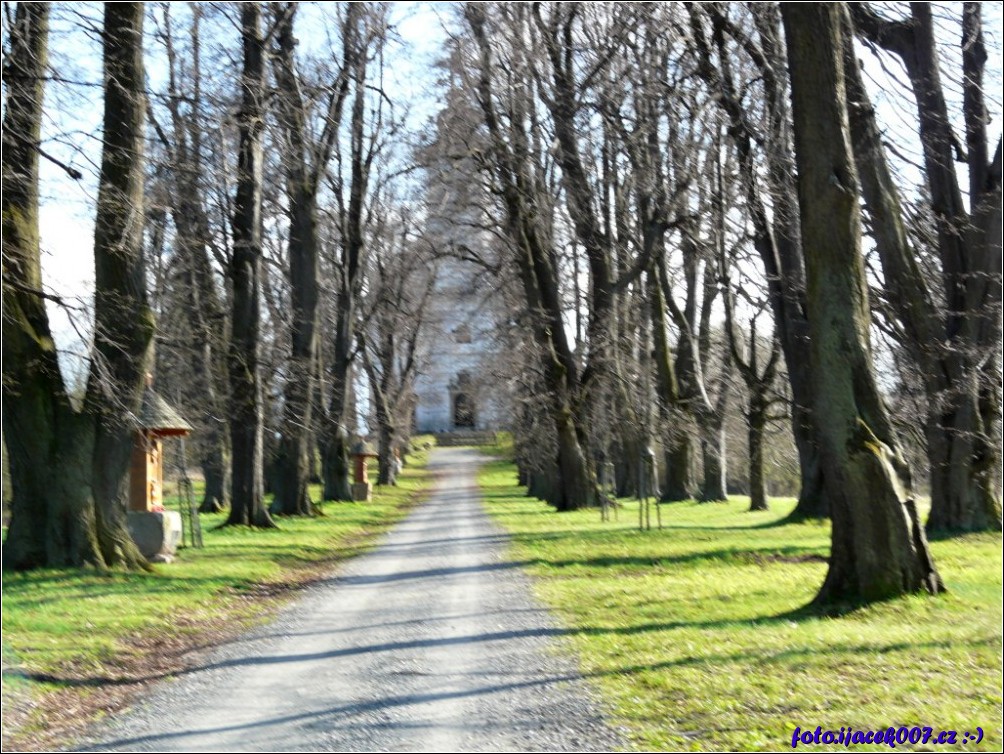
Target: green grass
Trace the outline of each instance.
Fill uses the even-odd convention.
[[[193,644],[211,643],[213,639],[259,622],[272,615],[289,587],[324,573],[333,562],[356,554],[371,544],[377,535],[400,518],[429,482],[424,452],[412,455],[395,488],[374,488],[373,501],[366,503],[325,503],[323,517],[278,519],[279,529],[214,528],[226,518],[223,514],[201,516],[205,548],[183,548],[174,564],[156,566],[154,573],[113,572],[105,574],[86,569],[50,569],[4,575],[2,621],[4,666],[16,666],[21,673],[4,673],[4,699],[27,693],[36,697],[73,688],[83,695],[102,683],[156,673],[160,670],[149,663],[156,655]],[[320,497],[318,488],[312,489],[314,500]],[[45,728],[44,719],[31,724]]]
[[[1000,534],[964,536],[932,543],[934,557],[950,592],[937,597],[916,596],[868,606],[836,618],[802,612],[824,580],[830,527],[823,523],[780,524],[795,501],[771,500],[771,512],[747,513],[748,498],[718,504],[676,503],[662,506],[663,530],[637,531],[637,502],[625,501],[616,521],[601,523],[597,509],[558,514],[517,487],[513,465],[499,460],[482,469],[480,481],[490,513],[513,534],[512,559],[527,563],[539,597],[554,610],[567,629],[585,676],[590,677],[611,709],[613,721],[627,729],[635,747],[650,750],[789,750],[795,727],[864,730],[904,725],[958,730],[959,749],[1000,750],[1002,742],[1002,551]],[[984,728],[983,742],[961,746],[964,731],[975,732],[975,725]],[[851,750],[889,749],[883,746],[853,745]],[[844,748],[799,745],[807,749]]]

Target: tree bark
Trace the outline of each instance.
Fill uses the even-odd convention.
[[[862,257],[857,175],[849,134],[843,61],[844,45],[850,43],[845,6],[834,4],[786,4],[782,8],[791,78],[801,226],[806,269],[816,433],[825,467],[826,496],[831,505],[832,545],[827,577],[814,602],[820,604],[877,600],[918,591],[940,592],[943,586],[932,559],[910,490],[908,470],[900,455],[871,367],[867,290]]]
[[[129,567],[145,566],[145,560],[129,535],[126,525],[129,467],[136,428],[135,418],[152,355],[154,316],[147,303],[145,269],[143,261],[145,82],[142,54],[144,7],[142,3],[110,3],[105,5],[104,44],[105,101],[101,171],[95,223],[95,297],[94,344],[85,405],[96,417],[92,483],[99,544],[104,561],[109,566],[121,563]]]
[[[661,500],[667,502],[687,500],[694,498],[696,487],[693,479],[691,436],[687,427],[679,425],[679,418],[682,412],[680,390],[668,338],[668,325],[666,319],[666,303],[663,293],[663,287],[656,279],[656,275],[653,271],[649,276],[649,299],[651,303],[657,390],[662,423],[670,428],[664,451],[664,476],[661,493]],[[661,264],[662,253],[657,264]]]
[[[226,524],[263,527],[275,526],[264,504],[263,431],[263,401],[259,361],[261,307],[260,303],[261,227],[263,157],[262,136],[264,125],[264,44],[260,29],[261,10],[258,2],[245,2],[240,5],[243,53],[242,100],[238,120],[239,138],[236,194],[232,222],[234,245],[229,272],[233,289],[232,298],[231,334],[228,353],[228,376],[230,389],[231,487],[231,508]]]
[[[11,479],[11,519],[3,549],[3,569],[22,570],[46,566],[104,565],[97,541],[90,488],[92,423],[75,412],[66,394],[49,325],[42,286],[38,222],[38,147],[41,133],[50,3],[19,3],[10,35],[10,49],[3,68],[3,79],[7,92],[3,125],[2,173],[3,177],[2,210],[4,256],[2,344],[3,356],[3,422]]]
[[[332,87],[320,136],[314,141],[308,123],[310,104],[302,89],[295,65],[296,40],[293,29],[296,5],[287,2],[278,20],[275,74],[280,90],[278,100],[287,147],[284,153],[289,224],[288,250],[292,316],[290,363],[284,398],[283,434],[276,462],[275,511],[287,515],[310,515],[315,511],[309,493],[308,436],[319,408],[314,405],[314,383],[317,374],[318,238],[317,202],[320,182],[336,143],[353,63],[358,55],[355,25],[360,11],[356,3],[348,7],[344,30],[342,67]],[[325,452],[326,457],[333,452],[344,458],[336,440]]]
[[[750,395],[750,407],[747,419],[748,423],[748,445],[749,461],[750,511],[767,511],[768,507],[764,466],[764,439],[767,417],[767,413],[763,398],[755,393]]]
[[[700,493],[700,502],[722,502],[727,500],[726,469],[726,445],[724,423],[716,418],[706,420],[702,432],[703,436],[701,444],[703,463],[703,481]]]
[[[275,69],[281,94],[278,98],[283,127],[287,137],[284,165],[289,226],[288,250],[291,320],[291,349],[284,393],[282,435],[275,461],[275,479],[273,511],[284,515],[312,515],[313,508],[308,489],[308,434],[312,427],[317,348],[318,259],[317,252],[317,176],[308,161],[311,150],[308,142],[307,113],[294,63],[296,41],[293,31],[295,6],[288,4],[280,12],[277,30],[278,52]]]
[[[350,390],[352,355],[355,340],[356,306],[362,282],[364,243],[364,200],[367,192],[372,155],[367,155],[364,142],[365,93],[367,69],[367,53],[363,39],[365,23],[358,5],[352,4],[348,8],[343,39],[345,50],[345,69],[352,69],[348,78],[354,87],[350,121],[350,185],[348,206],[343,208],[341,228],[341,283],[338,296],[331,377],[331,401],[329,413],[323,429],[325,449],[322,456],[324,485],[323,499],[349,501],[353,500],[349,476],[349,437],[355,423],[348,415],[348,402]]]

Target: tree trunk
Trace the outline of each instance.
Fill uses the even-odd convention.
[[[941,310],[906,229],[896,180],[886,161],[882,137],[855,58],[849,51],[845,63],[851,101],[850,122],[866,206],[890,299],[903,326],[905,348],[922,373],[929,410],[926,428],[932,502],[927,531],[963,531],[1000,530],[1001,504],[999,488],[1000,452],[994,425],[1000,409],[992,410],[985,421],[980,400],[999,391],[999,368],[989,380],[977,364],[990,353],[1000,352],[1000,173],[994,181],[985,168],[985,107],[968,99],[976,112],[976,130],[982,135],[966,134],[977,145],[969,156],[970,170],[986,177],[973,186],[974,221],[965,216],[951,159],[952,142],[944,96],[928,89],[940,84],[929,9],[919,8],[909,34],[897,34],[895,43],[885,42],[906,61],[918,103],[928,182],[939,220],[952,216],[954,226],[966,225],[967,233],[945,232],[945,222],[939,221],[939,250],[944,266],[945,288],[957,299]],[[871,13],[858,11],[861,26],[873,40],[884,23]],[[983,42],[977,28],[967,28],[964,56],[967,60]],[[967,64],[966,83],[981,88],[983,59]],[[996,212],[989,236],[982,236],[978,227]],[[959,289],[971,288],[962,300],[957,298]],[[981,320],[988,326],[985,330],[973,325]],[[996,309],[996,319],[983,317]],[[976,5],[969,12],[980,13]]]
[[[80,565],[85,562],[103,565],[97,543],[90,487],[91,446],[88,420],[75,415],[65,391],[43,298],[38,223],[38,158],[47,58],[49,3],[19,3],[10,36],[10,49],[3,66],[3,82],[7,90],[2,133],[2,227],[4,260],[2,338],[3,431],[8,453],[11,487],[11,519],[2,552],[4,570],[24,570],[46,566]]]
[[[308,433],[313,430],[315,388],[317,365],[318,250],[319,246],[317,207],[320,180],[326,169],[338,135],[343,104],[347,93],[351,64],[366,54],[358,49],[356,24],[360,11],[355,3],[348,7],[343,36],[343,65],[334,84],[320,138],[314,140],[308,123],[311,106],[301,87],[294,60],[297,43],[293,30],[296,4],[288,4],[277,25],[278,53],[275,57],[275,74],[280,94],[277,98],[287,143],[284,156],[289,225],[288,253],[292,316],[291,335],[292,344],[285,392],[283,435],[276,461],[275,511],[288,515],[312,515],[313,508],[308,489]]]
[[[807,278],[807,296],[816,430],[825,467],[826,496],[831,505],[832,543],[828,574],[815,602],[819,604],[877,600],[923,590],[939,592],[944,588],[934,565],[909,489],[909,476],[898,450],[871,367],[867,291],[862,257],[857,175],[850,144],[843,66],[844,44],[849,44],[847,12],[842,4],[786,4],[782,8],[791,77],[801,226]]]
[[[668,326],[666,318],[666,303],[662,286],[656,278],[655,272],[650,272],[648,283],[652,312],[652,326],[657,393],[659,400],[660,418],[664,426],[670,427],[670,434],[664,452],[664,463],[665,467],[661,501],[672,502],[692,499],[696,491],[693,475],[691,436],[687,427],[680,426],[682,410],[679,384],[669,343]]]
[[[764,464],[764,439],[767,417],[763,399],[757,395],[751,395],[748,423],[749,481],[751,502],[749,511],[764,511],[768,510]]]
[[[324,456],[329,461],[324,471],[324,500],[352,501],[349,474],[349,456],[348,437],[356,419],[347,415],[351,376],[351,354],[354,346],[356,318],[356,304],[362,281],[364,242],[364,201],[368,186],[370,161],[365,159],[364,126],[367,55],[359,26],[364,23],[360,15],[359,6],[351,4],[347,13],[343,44],[346,49],[346,68],[350,67],[349,52],[352,56],[350,79],[354,86],[350,127],[350,175],[349,202],[342,218],[342,235],[341,284],[338,298],[331,382],[332,386],[331,409],[326,428],[328,449]]]
[[[379,427],[378,456],[378,485],[396,485],[396,464],[393,450],[394,428],[389,422],[382,422]]]
[[[559,511],[568,511],[593,505],[597,499],[595,484],[573,422],[570,415],[565,415],[563,420],[559,411],[559,417],[556,422],[558,452],[557,457],[557,466],[559,481],[553,490],[549,502]]]
[[[696,490],[693,478],[692,443],[691,438],[688,432],[682,431],[678,436],[674,436],[664,453],[665,472],[661,500],[665,502],[674,502],[694,499]]]
[[[106,6],[104,35],[105,93],[104,144],[95,231],[95,344],[83,415],[74,411],[65,392],[44,307],[38,244],[38,170],[37,157],[45,68],[48,3],[19,4],[4,79],[9,94],[4,119],[3,180],[3,222],[5,265],[3,335],[4,428],[9,452],[13,494],[11,527],[2,557],[5,569],[88,564],[142,567],[146,564],[125,527],[125,483],[134,431],[130,416],[138,407],[153,331],[152,315],[146,305],[141,251],[142,229],[143,131],[142,6],[134,3]]]
[[[932,411],[927,423],[928,458],[931,464],[930,476],[932,505],[927,524],[928,532],[971,531],[1000,529],[1001,513],[994,468],[994,458],[997,451],[995,444],[984,430],[982,417],[972,389],[955,393],[953,402],[944,412]]]
[[[105,102],[102,161],[95,225],[95,297],[94,346],[85,405],[96,417],[92,484],[99,543],[106,565],[122,563],[131,568],[146,564],[128,532],[126,524],[129,467],[136,429],[135,418],[152,355],[154,316],[147,304],[145,272],[142,253],[144,168],[145,82],[142,55],[144,6],[141,2],[105,5],[104,35]]]
[[[228,376],[230,388],[231,487],[231,506],[226,525],[274,527],[264,503],[263,454],[264,437],[263,399],[259,364],[260,336],[261,209],[262,205],[264,68],[264,44],[260,30],[261,11],[258,2],[244,2],[241,6],[242,41],[243,46],[242,103],[238,118],[239,136],[236,197],[232,222],[234,245],[229,272],[233,289],[232,300],[231,333],[228,356]]]
[[[699,499],[703,502],[721,502],[727,500],[726,472],[726,440],[723,422],[709,419],[702,431],[703,435],[701,445],[703,464],[703,481]]]
[[[228,466],[227,460],[222,451],[222,440],[215,435],[219,434],[215,432],[209,436],[207,443],[207,454],[202,457],[201,465],[205,482],[204,496],[199,508],[199,512],[208,513],[215,513],[223,511],[227,504],[227,492],[230,486],[227,477]]]
[[[321,448],[322,464],[323,500],[352,501],[349,455],[350,437],[342,424],[336,424],[333,432],[324,442]]]
[[[312,423],[316,350],[316,328],[318,293],[316,214],[313,192],[294,190],[291,194],[289,250],[292,316],[292,349],[284,398],[285,402],[283,433],[277,458],[277,485],[275,490],[274,511],[286,515],[312,515],[313,505],[309,495],[308,434]]]

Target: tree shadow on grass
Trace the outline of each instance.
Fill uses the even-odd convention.
[[[477,633],[463,636],[436,637],[349,646],[320,652],[278,655],[253,655],[226,659],[168,672],[129,676],[94,675],[79,677],[5,669],[5,674],[42,682],[72,687],[90,687],[140,684],[175,677],[230,668],[322,661],[336,661],[341,658],[390,652],[504,641],[518,641],[535,638],[574,636],[623,636],[685,629],[690,630],[712,631],[796,623],[828,617],[833,613],[809,607],[804,607],[778,614],[744,619],[730,619],[663,621],[630,626],[562,628],[546,627]],[[996,637],[988,637],[982,640],[962,641],[897,642],[886,644],[832,644],[824,648],[798,647],[769,653],[746,650],[729,654],[697,655],[656,663],[624,667],[592,675],[612,675],[703,664],[712,665],[738,662],[751,663],[775,662],[806,655],[844,653],[868,654],[966,646],[995,645]]]
[[[701,656],[688,656],[660,662],[631,665],[583,674],[565,673],[550,673],[541,677],[504,683],[483,684],[472,688],[424,693],[392,694],[378,695],[371,699],[315,710],[271,717],[250,723],[226,724],[195,730],[174,731],[167,733],[89,742],[88,748],[116,747],[130,749],[138,745],[179,740],[198,735],[211,735],[237,731],[248,731],[312,720],[328,729],[333,729],[341,721],[351,717],[368,715],[383,710],[416,706],[449,700],[480,697],[501,693],[545,687],[587,679],[627,675],[696,666],[718,666],[736,663],[764,665],[774,663],[784,663],[796,658],[834,653],[871,655],[878,651],[919,651],[959,647],[959,642],[901,642],[882,647],[867,645],[837,645],[824,648],[793,648],[772,652],[747,652],[723,653]],[[472,641],[483,640],[479,635],[449,641]],[[990,642],[969,641],[962,644],[974,646]]]
[[[615,567],[642,568],[686,564],[754,565],[765,566],[775,563],[799,564],[804,563],[824,563],[828,560],[822,548],[808,548],[792,546],[759,549],[731,548],[715,550],[705,550],[680,555],[650,556],[599,556],[590,558],[558,559],[539,558],[529,560],[530,564],[551,568],[581,567],[603,569]]]

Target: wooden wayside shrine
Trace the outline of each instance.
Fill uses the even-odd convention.
[[[154,392],[149,382],[143,394],[141,405],[137,417],[137,427],[131,462],[129,510],[135,512],[154,512],[163,511],[163,438],[171,436],[187,436],[192,430],[192,426],[169,404]]]

